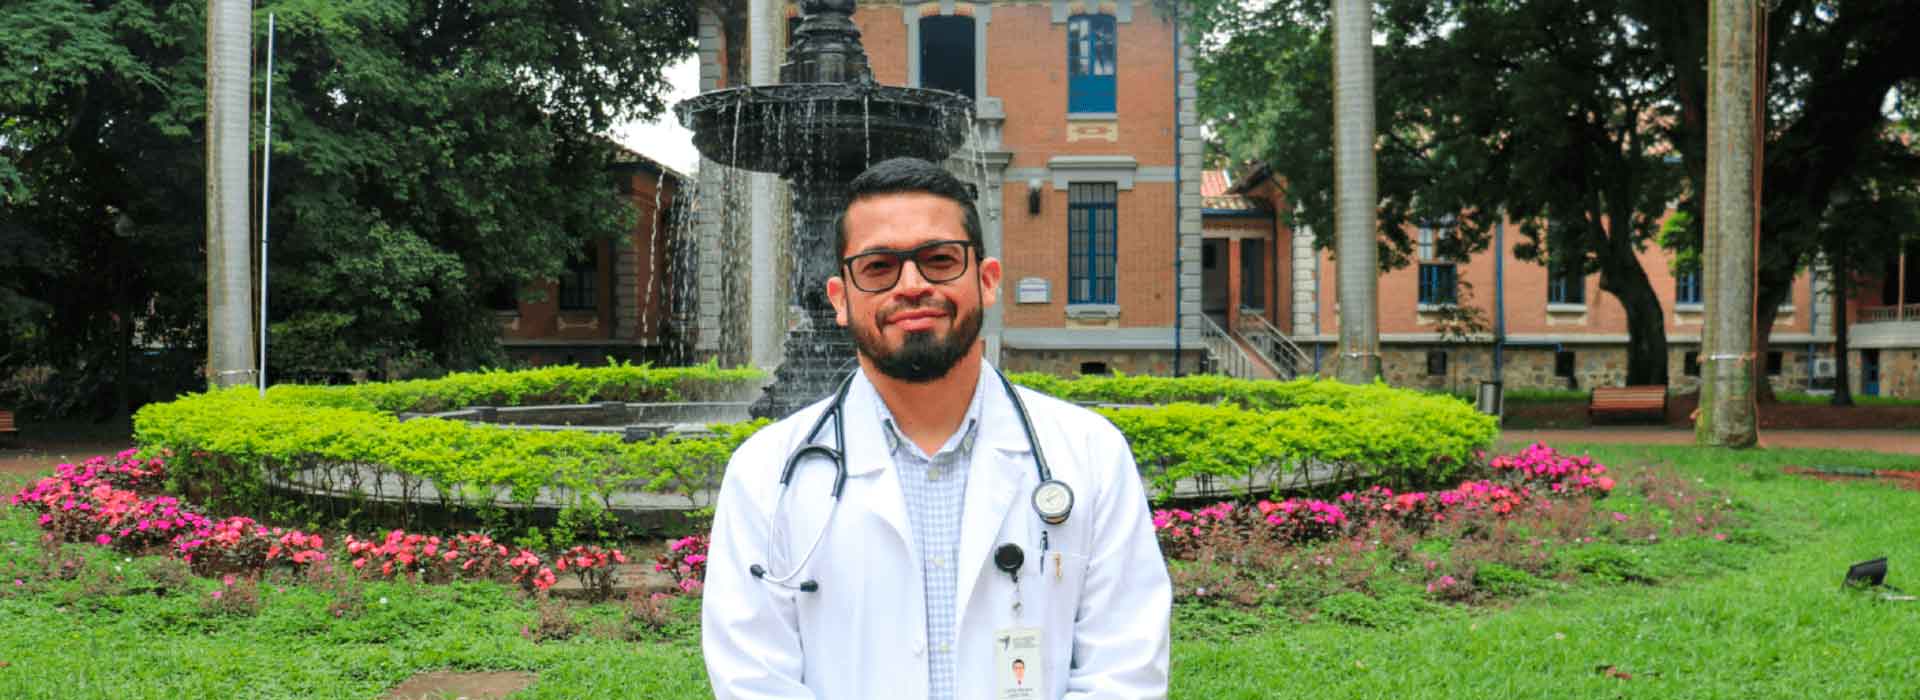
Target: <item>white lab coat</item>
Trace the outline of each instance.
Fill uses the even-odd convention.
[[[1163,698],[1167,692],[1171,587],[1140,478],[1122,433],[1090,410],[1019,388],[1054,477],[1067,483],[1077,496],[1071,515],[1061,526],[1045,525],[1030,503],[1038,479],[1024,431],[1004,390],[994,385],[986,392],[967,480],[957,564],[956,688],[959,699],[992,699],[999,678],[993,638],[1004,628],[1020,626],[1043,629],[1045,698]],[[818,592],[798,592],[754,579],[748,567],[769,562],[768,515],[779,494],[779,472],[828,403],[818,402],[752,436],[732,455],[717,502],[703,603],[702,646],[711,683],[718,698],[926,698],[929,655],[922,574],[900,484],[872,401],[880,400],[868,385],[853,387],[845,404],[848,482],[830,530],[800,580],[817,579]],[[797,472],[781,518],[789,536],[771,568],[783,574],[800,558],[828,515],[833,469],[824,458],[811,458]],[[1022,546],[1027,558],[1016,585],[991,563],[993,549],[1008,541]],[[816,442],[833,445],[830,421]]]

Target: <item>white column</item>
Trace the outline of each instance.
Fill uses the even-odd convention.
[[[749,324],[750,342],[749,356],[751,364],[762,369],[771,370],[780,364],[784,328],[777,322],[780,300],[776,284],[774,228],[774,175],[766,173],[754,173],[749,176],[750,224],[751,228]],[[775,0],[751,0],[749,20],[749,44],[751,55],[748,62],[749,81],[753,86],[775,83],[775,72],[780,59],[775,50],[775,28],[783,26],[781,4]]]

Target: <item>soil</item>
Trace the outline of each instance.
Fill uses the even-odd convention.
[[[0,442],[0,475],[31,475],[52,470],[57,464],[80,461],[98,455],[112,455],[133,446],[131,440],[75,439],[52,438],[38,440],[22,439],[11,442]]]
[[[1876,478],[1899,488],[1920,491],[1920,471],[1880,470],[1869,476],[1865,474],[1841,474],[1820,471],[1804,467],[1789,467],[1784,470],[1788,473],[1830,482],[1848,481],[1866,478]]]
[[[523,672],[465,672],[435,671],[416,675],[396,687],[385,696],[386,700],[501,700],[533,684],[537,679],[536,675]]]

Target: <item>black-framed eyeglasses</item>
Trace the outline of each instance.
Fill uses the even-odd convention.
[[[856,288],[869,293],[878,293],[890,290],[897,284],[906,262],[910,260],[918,267],[920,275],[930,283],[945,283],[961,277],[968,269],[970,254],[973,244],[965,240],[942,240],[928,242],[907,250],[875,250],[842,258],[842,267],[848,279]]]

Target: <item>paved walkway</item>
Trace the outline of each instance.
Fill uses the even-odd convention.
[[[1856,449],[1895,454],[1920,455],[1920,431],[1900,430],[1762,430],[1760,437],[1761,446],[1775,448],[1817,448]],[[1566,443],[1629,443],[1675,445],[1694,445],[1694,433],[1691,429],[1656,426],[1634,427],[1610,427],[1580,429],[1548,430],[1504,430],[1500,440],[1503,445],[1518,446],[1542,440],[1551,446]]]

